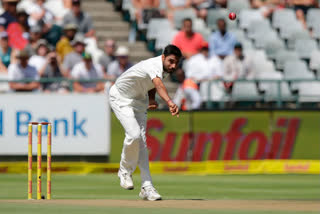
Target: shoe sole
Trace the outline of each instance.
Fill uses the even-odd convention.
[[[126,186],[122,186],[120,182],[120,186],[124,189],[129,190],[133,190],[134,188],[134,186],[130,186],[128,187]],[[121,178],[119,177],[118,175],[119,179]]]
[[[126,187],[119,185],[124,189],[129,190],[133,190],[134,189],[133,185],[132,187]]]
[[[159,201],[163,199],[160,197],[161,198],[151,199],[146,198],[148,197],[144,197],[140,194],[142,193],[139,193],[139,197],[143,200],[152,201]]]

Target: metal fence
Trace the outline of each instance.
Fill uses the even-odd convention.
[[[313,108],[318,108],[318,104],[320,103],[320,79],[294,79],[290,80],[239,80],[232,82],[233,85],[231,93],[223,86],[227,83],[232,83],[221,80],[214,80],[203,83],[204,87],[201,87],[200,93],[203,97],[207,97],[203,101],[205,109],[216,109],[237,108],[240,106],[250,108],[287,108],[289,103],[294,108],[300,108],[303,104],[307,104]],[[85,83],[100,82],[107,82],[112,80],[104,79],[95,79],[87,80],[83,79],[79,80],[63,78],[42,78],[38,81],[42,84],[51,83],[63,83],[71,93],[74,91],[73,84],[75,82]],[[1,89],[1,85],[11,82],[26,83],[35,81],[31,79],[25,79],[17,81],[10,81],[7,79],[0,79],[0,92],[7,92],[2,90]],[[215,86],[219,88],[222,92],[222,96],[219,98],[214,98],[215,92],[216,94]]]

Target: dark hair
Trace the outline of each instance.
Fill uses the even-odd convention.
[[[184,23],[188,21],[191,22],[192,25],[192,19],[190,18],[184,18],[183,20],[183,24]]]
[[[225,19],[221,18],[220,17],[217,21],[217,23],[221,21],[224,22],[225,25],[226,23]]]
[[[234,49],[242,49],[242,44],[238,42],[237,42],[234,47]]]
[[[170,55],[173,55],[179,58],[183,57],[182,56],[182,54],[180,50],[177,46],[173,45],[167,45],[164,50],[163,53],[164,56],[166,57]]]

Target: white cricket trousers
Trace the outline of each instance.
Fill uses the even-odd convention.
[[[146,131],[147,113],[147,109],[144,105],[144,108],[139,110],[135,109],[133,104],[134,100],[126,98],[121,95],[114,84],[109,91],[109,101],[112,108],[116,116],[122,125],[125,131],[125,139],[124,139],[119,172],[122,173],[127,173],[131,175],[135,170],[138,164],[141,173],[142,187],[152,185],[152,181],[150,173],[149,166],[148,151],[146,141]]]

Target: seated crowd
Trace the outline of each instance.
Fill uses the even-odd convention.
[[[217,20],[215,29],[211,28],[212,32],[207,33],[199,29],[199,24],[203,24],[209,28],[208,17],[208,13],[212,9],[229,8],[230,4],[236,2],[248,3],[248,7],[239,5],[238,8],[253,9],[266,19],[272,20],[272,16],[275,11],[290,8],[295,12],[296,18],[307,32],[307,29],[312,37],[312,29],[307,24],[307,14],[310,8],[319,8],[319,0],[215,0],[132,0],[132,4],[138,28],[142,31],[146,28],[144,25],[154,18],[162,17],[168,19],[171,24],[174,37],[171,43],[179,47],[183,54],[185,59],[177,73],[172,79],[181,84],[175,95],[175,102],[180,104],[188,109],[200,109],[203,101],[201,94],[201,85],[205,85],[209,80],[222,79],[221,84],[216,85],[214,89],[214,93],[219,94],[219,90],[231,95],[233,87],[233,81],[240,79],[254,79],[256,70],[255,63],[251,55],[246,53],[246,43],[241,44],[242,40],[232,31],[228,31],[227,25],[232,21],[226,20],[227,16]],[[181,26],[177,20],[181,14],[179,11],[183,11],[191,17],[185,17]],[[192,16],[196,13],[196,17]]]
[[[0,16],[0,77],[4,78],[9,80],[9,91],[33,91],[56,92],[67,93],[71,88],[68,79],[72,80],[73,86],[73,91],[78,92],[92,93],[103,91],[104,87],[104,82],[97,82],[91,81],[99,79],[114,80],[124,71],[132,65],[128,58],[129,54],[129,50],[123,46],[117,46],[114,40],[107,40],[104,45],[104,53],[94,60],[92,54],[86,51],[87,41],[91,39],[96,42],[95,33],[90,15],[83,11],[81,5],[81,0],[63,0],[66,11],[63,17],[57,17],[49,8],[45,6],[46,0],[27,1],[21,0],[2,0],[2,6],[4,11]],[[82,80],[78,82],[75,80]]]

